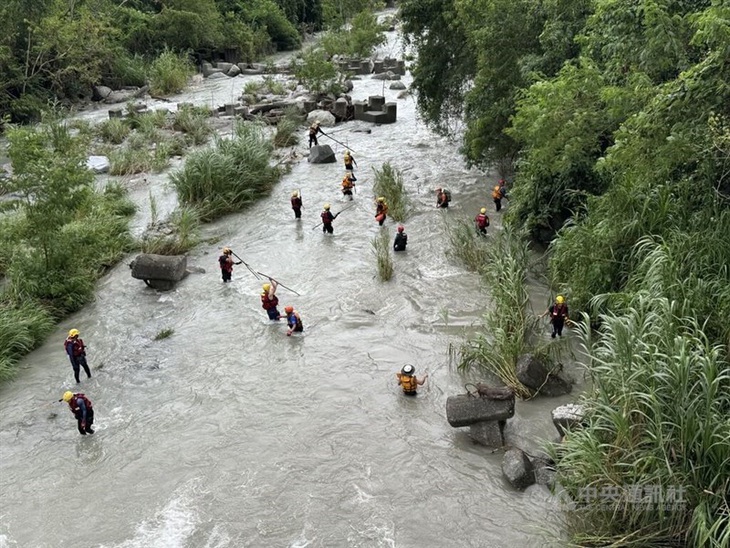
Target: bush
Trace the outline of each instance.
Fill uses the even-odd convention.
[[[338,70],[334,63],[330,62],[327,54],[321,49],[315,47],[304,52],[299,56],[292,60],[291,65],[292,71],[299,82],[312,92],[319,93],[328,91],[338,84]]]
[[[730,411],[730,367],[726,346],[711,344],[696,319],[682,316],[679,311],[691,308],[691,303],[671,301],[654,291],[642,291],[633,296],[619,311],[602,315],[599,334],[592,332],[585,322],[581,328],[583,344],[587,354],[586,367],[593,381],[593,391],[587,396],[587,426],[568,434],[561,445],[549,448],[557,463],[558,481],[578,507],[568,511],[568,522],[575,544],[594,546],[730,546],[730,515],[727,510],[730,423],[727,418]],[[610,505],[586,503],[585,494],[589,489],[600,491],[612,488],[617,492]],[[655,504],[637,503],[632,487],[644,488],[643,497],[649,488],[661,489]],[[672,492],[680,498],[675,504],[663,505]]]
[[[445,224],[450,244],[449,254],[455,257],[468,269],[472,271],[481,271],[487,263],[488,249],[487,239],[479,234],[476,230],[473,222],[468,219],[460,218]]]
[[[182,132],[188,135],[193,145],[200,145],[206,143],[212,132],[208,119],[210,115],[210,111],[204,108],[186,107],[176,111],[172,125],[173,130]]]
[[[193,66],[186,54],[180,53],[176,53],[166,48],[151,64],[149,70],[150,90],[151,94],[162,95],[167,95],[177,93],[183,90],[187,84],[188,78],[192,76],[195,71]]]
[[[112,118],[101,123],[96,126],[96,133],[103,141],[114,144],[121,144],[127,137],[130,133],[131,130],[129,125],[122,119],[118,118]]]
[[[394,272],[392,256],[390,250],[390,237],[387,230],[382,230],[379,235],[372,239],[371,243],[373,250],[373,254],[376,256],[378,276],[381,281],[389,281],[392,277]]]
[[[408,199],[404,185],[402,175],[397,168],[393,168],[389,162],[385,162],[380,170],[373,168],[375,176],[375,181],[373,188],[376,195],[385,197],[388,204],[388,215],[396,221],[403,222],[406,218],[408,206]]]
[[[156,235],[152,237],[145,237],[142,242],[141,248],[144,253],[164,255],[179,255],[184,254],[197,245],[199,240],[200,216],[195,207],[184,206],[175,210],[171,216],[168,224],[172,229],[172,235]]]
[[[280,177],[281,173],[279,169],[270,165],[271,154],[273,149],[272,143],[265,138],[261,130],[254,125],[240,122],[236,127],[234,136],[231,140],[217,139],[215,146],[195,153],[188,157],[184,167],[171,175],[171,180],[177,190],[181,203],[198,206],[202,220],[209,221],[231,212],[237,211],[269,192]]]

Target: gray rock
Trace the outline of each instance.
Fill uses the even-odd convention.
[[[553,422],[561,438],[569,430],[573,430],[580,427],[584,424],[585,416],[585,408],[581,405],[571,403],[557,407],[551,412]]]
[[[446,413],[449,424],[453,427],[469,426],[475,423],[487,421],[496,421],[505,420],[514,416],[515,400],[514,395],[510,398],[503,400],[495,400],[467,395],[448,396],[446,404]]]
[[[224,79],[229,77],[224,73],[218,70],[218,72],[214,72],[207,76],[208,80]]]
[[[226,72],[229,77],[235,77],[241,74],[241,70],[238,65],[232,65],[230,69]]]
[[[383,73],[373,74],[371,79],[376,80],[390,80],[389,73],[387,72],[381,72]]]
[[[328,111],[324,110],[312,110],[307,116],[307,121],[310,125],[316,121],[319,121],[321,126],[326,127],[333,127],[336,122],[334,115]]]
[[[518,448],[512,448],[505,453],[502,464],[502,470],[504,475],[511,485],[517,489],[523,489],[535,483],[535,478],[533,466],[526,454]]]
[[[469,430],[470,437],[476,442],[489,447],[498,448],[504,446],[504,433],[505,421],[489,421],[487,422],[481,422],[470,425]]]
[[[516,367],[516,374],[521,383],[533,390],[539,391],[540,394],[547,396],[556,396],[568,394],[572,390],[573,380],[562,372],[562,365],[552,366],[545,363],[532,354],[526,354],[519,357]]]
[[[93,99],[97,101],[106,99],[113,91],[110,87],[99,85],[101,86],[93,86]]]
[[[309,150],[308,162],[313,164],[336,163],[336,158],[334,153],[329,145],[319,145],[317,146],[312,146]]]
[[[555,485],[557,473],[553,465],[545,460],[536,458],[531,460],[533,467],[535,482],[540,485],[544,485],[552,489]]]
[[[186,276],[187,262],[186,256],[167,256],[151,254],[140,254],[134,259],[130,265],[132,272],[132,277],[146,281],[157,280],[173,282],[178,282]]]
[[[96,173],[107,173],[110,168],[110,162],[107,156],[92,156],[94,155],[88,157],[87,162],[87,168],[92,171]]]
[[[345,92],[351,92],[354,88],[354,84],[352,80],[353,79],[348,79],[343,82]]]
[[[390,84],[389,89],[394,90],[403,90],[407,89],[406,85],[403,82],[399,81],[394,81]]]

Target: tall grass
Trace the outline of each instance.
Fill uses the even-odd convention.
[[[183,168],[171,175],[171,180],[177,190],[181,203],[197,206],[203,221],[209,221],[231,212],[238,211],[262,196],[268,194],[281,176],[281,171],[270,164],[273,145],[263,134],[261,129],[251,124],[238,122],[232,139],[217,139],[214,146],[190,155]]]
[[[5,381],[13,376],[17,360],[38,346],[52,329],[54,324],[52,316],[44,307],[38,305],[38,303],[29,301],[15,304],[4,298],[0,303],[0,381]]]
[[[450,245],[449,254],[455,257],[468,269],[472,271],[480,271],[487,264],[488,240],[477,233],[474,224],[471,220],[463,218],[458,218],[455,220],[447,220],[445,224],[446,230]]]
[[[375,179],[373,188],[376,195],[385,197],[389,207],[388,215],[396,221],[400,222],[404,221],[407,215],[408,205],[408,199],[400,170],[394,167],[388,162],[382,165],[380,170],[373,168]]]
[[[112,118],[101,123],[96,126],[96,133],[103,141],[115,144],[121,144],[128,136],[131,130],[128,124],[123,119],[117,118]]]
[[[518,379],[516,373],[516,365],[519,357],[530,349],[529,340],[537,322],[529,309],[529,298],[526,281],[529,258],[527,241],[519,234],[507,228],[492,238],[486,254],[486,261],[481,269],[484,284],[489,288],[491,302],[483,316],[483,331],[463,344],[459,351],[459,368],[463,370],[476,366],[484,369],[496,375],[508,386],[512,387],[520,397],[527,398],[532,394]]]
[[[373,238],[371,242],[373,253],[376,259],[378,276],[381,281],[389,281],[392,277],[394,272],[393,263],[390,247],[391,246],[389,234],[387,230],[382,230],[379,235]]]
[[[150,92],[155,95],[167,95],[180,92],[184,89],[187,84],[188,78],[194,74],[194,67],[186,54],[174,52],[166,48],[150,65],[148,73],[150,86]]]
[[[177,111],[174,116],[172,127],[175,131],[179,131],[185,133],[189,138],[193,145],[200,145],[206,143],[213,132],[208,119],[211,113],[205,109],[186,107]]]
[[[299,139],[299,128],[301,124],[301,116],[295,107],[291,107],[286,109],[284,117],[279,120],[273,142],[275,147],[280,148],[298,145]]]
[[[551,449],[557,461],[558,481],[579,505],[579,510],[569,512],[571,532],[575,543],[597,546],[730,546],[730,509],[727,502],[730,489],[730,367],[726,346],[712,344],[695,318],[682,315],[691,303],[666,299],[659,287],[637,292],[620,310],[602,315],[600,332],[596,335],[585,324],[581,327],[583,343],[588,359],[586,366],[593,380],[593,392],[587,395],[588,423],[586,428],[570,433],[564,443]],[[681,500],[668,508],[640,504],[628,489],[635,486],[647,489],[657,486],[665,493],[682,489]],[[618,497],[608,506],[595,503],[581,504],[581,496],[589,489],[605,489],[617,489]]]

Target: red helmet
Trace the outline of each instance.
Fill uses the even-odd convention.
[[[292,306],[286,306],[284,310],[285,310],[285,313],[289,314],[293,312],[294,310]]]
[[[403,225],[399,225],[397,228],[397,231],[400,233],[404,231],[404,227]]]

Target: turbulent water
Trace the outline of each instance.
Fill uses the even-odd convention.
[[[488,196],[496,176],[465,169],[454,144],[435,136],[418,119],[413,98],[399,99],[384,83],[367,78],[355,82],[354,99],[381,93],[398,104],[398,123],[376,127],[359,122],[341,125],[333,136],[351,147],[359,166],[355,206],[336,219],[334,238],[313,229],[324,201],[332,202],[334,212],[346,205],[340,193],[342,147],[322,137],[338,154],[338,164],[311,165],[302,159],[264,201],[205,228],[215,243],[201,245],[190,254],[189,264],[207,269],[205,274],[192,274],[172,292],[155,292],[131,277],[126,260],[100,281],[95,302],[60,326],[47,343],[24,361],[17,379],[0,390],[0,547],[375,547],[467,547],[544,546],[560,531],[559,512],[542,487],[516,493],[501,477],[501,454],[473,444],[464,431],[451,428],[445,420],[446,396],[462,392],[465,379],[449,367],[447,352],[490,304],[477,279],[448,257],[443,218],[474,214],[488,203],[495,231],[501,224]],[[378,282],[371,241],[382,229],[394,236],[395,222],[379,228],[373,218],[372,169],[388,161],[404,172],[413,210],[406,222],[409,250],[395,257],[395,278],[387,283]],[[269,323],[259,301],[261,285],[243,266],[236,267],[232,284],[222,284],[216,260],[222,245],[229,245],[256,269],[280,279],[302,296],[279,289],[282,306],[293,304],[303,317],[305,334],[286,338],[284,325]],[[94,401],[97,434],[80,437],[66,405],[55,403],[65,389],[77,389],[61,344],[69,327],[77,327],[87,343],[94,377],[78,387]],[[518,402],[517,416],[508,423],[508,443],[533,448],[538,439],[555,437],[549,410],[571,398]],[[176,100],[221,105],[239,94],[246,77],[201,83]],[[416,399],[401,396],[394,375],[405,363],[416,364],[419,374],[432,373]],[[148,179],[162,213],[174,207],[174,195],[159,176]],[[149,221],[148,187],[140,180],[128,182],[141,206],[137,230]],[[436,211],[433,189],[443,183],[453,190],[454,208]],[[290,191],[302,188],[305,216],[297,223],[289,206]],[[546,291],[534,287],[535,308],[541,311],[546,303]],[[166,327],[175,330],[171,337],[156,342],[153,336]],[[397,40],[392,33],[385,53],[398,54]],[[86,117],[104,119],[105,110]],[[371,127],[371,134],[351,131]]]

